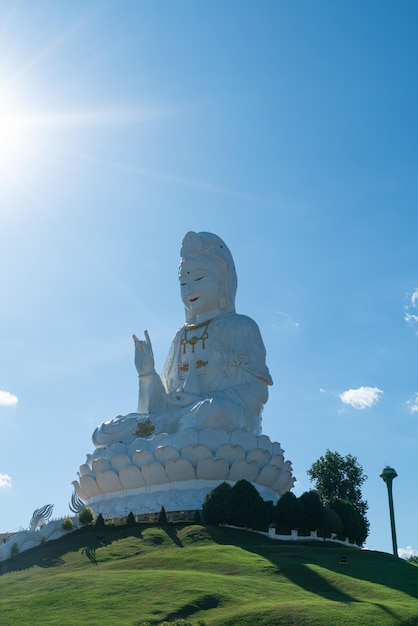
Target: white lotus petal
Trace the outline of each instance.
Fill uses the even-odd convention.
[[[111,465],[114,470],[119,471],[122,467],[126,467],[130,465],[131,465],[131,458],[126,454],[119,454],[111,458]]]
[[[156,485],[160,484],[169,483],[169,480],[165,470],[160,463],[156,462],[152,462],[141,467],[141,470],[144,480],[147,485]]]
[[[189,460],[180,458],[172,460],[170,459],[166,462],[165,469],[167,474],[170,481],[171,482],[190,480],[192,480],[196,478],[195,470]]]
[[[160,446],[155,449],[154,453],[155,459],[163,465],[165,465],[167,461],[179,458],[180,454],[173,446]]]
[[[258,447],[264,450],[267,450],[270,454],[271,455],[273,447],[273,445],[270,439],[267,435],[262,435],[258,437]]]
[[[258,464],[254,461],[239,460],[234,462],[229,471],[228,479],[232,481],[236,481],[244,479],[250,482],[253,482],[259,473],[260,468]]]
[[[148,450],[136,450],[132,455],[132,462],[139,467],[154,461],[154,457],[152,453]]]
[[[139,488],[144,486],[145,484],[142,474],[139,468],[133,465],[128,466],[130,467],[122,467],[119,471],[119,477],[124,489],[134,489]]]
[[[269,451],[258,448],[252,450],[247,454],[246,458],[249,462],[253,460],[257,462],[261,469],[262,468],[267,465],[270,461],[270,453]]]
[[[127,454],[131,456],[135,450],[148,450],[149,448],[149,441],[145,438],[141,437],[138,437],[132,442],[127,446]]]
[[[88,464],[82,464],[79,468],[79,470],[80,476],[87,475],[92,475],[92,470]]]
[[[110,470],[111,468],[109,461],[105,459],[101,458],[92,461],[92,466],[93,474],[95,475],[99,472],[103,472],[107,470]]]
[[[231,443],[233,444],[242,445],[247,452],[257,447],[257,437],[249,432],[237,430],[231,434]]]
[[[76,493],[83,501],[84,503],[88,498],[88,497],[84,490],[81,487],[78,482],[79,481],[74,480],[71,484],[72,484],[74,488]]]
[[[83,491],[84,491],[88,498],[101,494],[102,492],[95,480],[92,476],[86,475],[80,478],[80,484]]]
[[[206,446],[199,444],[195,445],[187,445],[181,450],[181,454],[183,458],[185,458],[191,462],[193,466],[197,466],[200,461],[206,458],[211,457],[211,452]]]
[[[222,444],[229,443],[229,437],[225,431],[221,429],[207,428],[199,432],[199,443],[207,446],[213,454]]]
[[[281,455],[275,454],[277,455],[273,455],[270,460],[270,464],[275,465],[281,468],[282,468],[284,462],[284,458],[283,455]]]
[[[206,458],[199,462],[196,469],[196,475],[198,479],[213,480],[226,480],[229,472],[229,466],[228,462],[223,459]]]
[[[198,435],[197,431],[189,429],[185,429],[187,430],[179,431],[172,435],[172,444],[176,449],[180,450],[188,445],[194,445],[198,444]]]
[[[171,435],[170,435],[166,433],[160,433],[151,438],[149,442],[149,448],[151,452],[154,452],[157,447],[162,446],[167,446],[172,444],[172,440]]]
[[[218,449],[216,453],[216,457],[225,459],[231,465],[237,460],[241,459],[245,459],[245,452],[242,446],[240,445],[224,444]]]
[[[256,483],[265,486],[269,487],[273,485],[278,478],[280,474],[280,468],[276,466],[272,465],[268,465],[262,469],[260,473],[255,480]]]
[[[119,478],[118,474],[111,470],[106,470],[106,471],[98,473],[96,477],[97,483],[101,490],[106,493],[118,491],[123,489],[122,485]]]

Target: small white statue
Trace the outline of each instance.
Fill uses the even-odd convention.
[[[183,240],[179,273],[181,295],[185,308],[186,322],[175,335],[161,375],[156,374],[151,342],[147,330],[143,341],[134,336],[135,350],[135,363],[139,378],[139,395],[137,413],[119,417],[98,427],[93,435],[93,441],[98,448],[110,443],[131,440],[137,424],[149,418],[155,427],[154,433],[172,433],[186,429],[202,430],[208,427],[222,429],[228,432],[243,430],[257,435],[261,434],[261,414],[268,397],[268,387],[272,382],[265,360],[265,350],[257,324],[249,317],[235,313],[235,300],[237,277],[231,253],[223,241],[215,234],[188,232]]]

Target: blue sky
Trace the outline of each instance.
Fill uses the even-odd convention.
[[[297,496],[311,487],[305,470],[328,449],[355,455],[369,477],[364,487],[371,526],[368,548],[392,551],[386,489],[378,473],[388,463],[398,471],[394,492],[399,545],[405,553],[418,553],[417,504],[418,383],[417,379],[418,329],[418,156],[417,3],[394,0],[222,2],[162,1],[41,2],[0,0],[0,532],[27,526],[34,509],[53,502],[55,516],[66,514],[78,468],[92,448],[91,434],[97,424],[136,409],[137,385],[131,336],[149,329],[158,368],[162,367],[172,337],[184,318],[176,277],[181,241],[187,230],[209,230],[223,237],[233,253],[238,273],[237,311],[253,317],[260,326],[274,383],[264,413],[263,432],[281,443],[295,470]]]

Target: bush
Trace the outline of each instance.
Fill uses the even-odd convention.
[[[89,524],[93,521],[94,517],[93,511],[90,507],[86,507],[78,514],[78,518],[81,524],[85,525]]]
[[[230,513],[231,487],[228,483],[223,482],[205,496],[202,508],[203,518],[206,524],[212,525],[216,525],[224,523],[229,523],[231,517]]]
[[[362,545],[366,539],[368,534],[368,526],[366,521],[355,506],[350,502],[341,499],[337,499],[331,504],[331,508],[339,515],[343,524],[344,534],[351,539],[355,541],[358,545]]]
[[[65,517],[62,524],[62,528],[65,530],[69,531],[73,530],[74,525],[72,519],[68,516],[66,517]]]
[[[276,505],[276,523],[279,534],[290,534],[290,531],[294,529],[304,528],[306,526],[303,502],[298,499],[293,492],[287,492],[279,499]]]
[[[324,508],[317,492],[313,491],[305,492],[299,497],[299,501],[302,503],[305,513],[305,528],[309,531],[313,531],[321,529],[324,524]]]
[[[18,554],[19,552],[19,547],[17,543],[16,542],[12,544],[10,552],[11,556],[14,556]]]
[[[200,510],[196,510],[193,515],[193,522],[196,524],[201,525],[202,523],[202,519],[201,515]]]
[[[251,483],[244,479],[235,483],[231,490],[231,510],[230,523],[234,525],[259,530],[267,530],[267,509],[266,504],[255,487]]]
[[[126,522],[127,526],[131,527],[136,525],[136,520],[134,515],[132,511],[128,514]]]
[[[167,516],[166,513],[164,506],[162,506],[157,518],[158,524],[163,525],[167,524],[168,522]]]
[[[95,526],[99,528],[103,528],[105,525],[105,521],[103,517],[102,513],[99,513],[95,521]]]

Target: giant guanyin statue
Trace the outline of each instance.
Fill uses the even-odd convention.
[[[266,499],[275,499],[293,486],[290,462],[285,462],[280,444],[271,442],[267,436],[261,434],[261,415],[272,380],[265,362],[266,352],[257,324],[249,317],[235,313],[237,278],[231,253],[223,241],[215,234],[188,232],[183,240],[179,270],[180,293],[185,309],[186,322],[175,335],[160,376],[156,371],[150,338],[146,330],[142,340],[134,335],[135,363],[139,379],[138,411],[101,424],[93,433],[94,452],[80,469],[80,482],[73,482],[78,495],[97,512],[113,516],[133,511],[140,514],[159,510],[163,505],[168,511],[200,508],[204,495],[223,480],[234,482],[242,478],[249,479]],[[137,437],[140,424],[152,424],[147,436]]]

